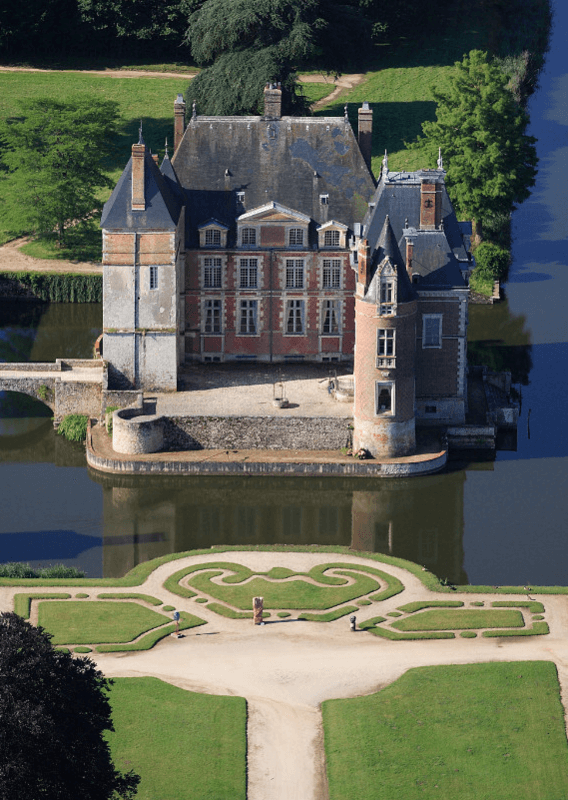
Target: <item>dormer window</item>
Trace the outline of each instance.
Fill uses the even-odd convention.
[[[291,228],[289,231],[288,241],[290,246],[302,246],[304,243],[304,230],[300,228]]]
[[[329,203],[329,195],[327,194],[320,194],[319,199],[320,197],[320,204],[323,205],[328,205]]]
[[[238,191],[237,190],[236,195],[237,202],[244,205],[245,201],[245,192],[243,191]]]
[[[221,234],[220,230],[216,229],[207,229],[205,232],[205,246],[221,246]]]
[[[332,229],[324,231],[324,247],[340,247],[340,231]]]
[[[241,243],[243,246],[248,245],[256,245],[257,241],[257,232],[255,228],[243,228],[241,231]]]
[[[380,276],[377,291],[377,310],[380,316],[384,316],[395,315],[397,310],[397,280],[396,273],[388,257],[379,268],[380,272]]]

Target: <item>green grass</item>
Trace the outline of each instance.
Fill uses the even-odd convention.
[[[21,252],[32,257],[53,260],[71,260],[100,263],[102,259],[102,238],[98,218],[87,221],[80,225],[70,228],[66,232],[66,239],[63,245],[58,244],[55,236],[45,236],[39,239],[33,239],[20,247]]]
[[[493,278],[487,277],[474,270],[470,276],[469,283],[470,287],[473,291],[490,298],[493,294],[494,281]]]
[[[388,585],[374,599],[383,599],[403,589],[402,584],[397,579],[371,567],[338,563],[319,564],[307,573],[291,573],[288,569],[283,573],[272,570],[268,573],[255,573],[247,567],[229,562],[212,562],[208,564],[199,564],[176,573],[176,580],[168,579],[165,585],[170,591],[178,593],[180,589],[185,591],[184,587],[174,585],[188,574],[188,582],[198,591],[241,610],[250,608],[253,596],[263,596],[265,608],[294,609],[327,609],[373,592],[380,587],[377,577]],[[212,579],[221,575],[223,570],[230,570],[231,574],[224,577],[221,584],[214,583]],[[278,577],[289,579],[292,575],[298,576],[298,580],[278,582]],[[324,585],[314,585],[302,579],[308,577]],[[326,573],[332,568],[339,571],[335,576]],[[347,585],[347,577],[353,577],[355,581],[352,585]]]
[[[137,593],[101,593],[97,595],[99,599],[108,600],[126,600],[130,599],[137,600],[141,600],[151,605],[156,606],[162,605],[163,601],[160,600],[150,595]],[[167,610],[165,608],[161,610]]]
[[[246,800],[246,702],[244,698],[206,695],[189,692],[156,679],[157,678],[116,678],[109,694],[115,732],[107,734],[113,760],[120,771],[134,770],[141,778],[136,800],[179,800],[186,797],[195,800]]]
[[[472,630],[464,630],[460,632],[460,637],[465,638],[474,638],[477,636],[477,632]]]
[[[524,628],[520,630],[489,630],[483,631],[482,636],[489,638],[502,637],[522,636],[541,635],[545,635],[549,633],[549,627],[547,623],[543,621],[537,621],[529,628]]]
[[[464,605],[462,601],[447,601],[427,600],[425,601],[417,601],[411,602],[399,607],[399,610],[408,613],[412,613],[425,608],[438,607],[460,607]]]
[[[393,622],[392,627],[402,631],[434,631],[491,628],[521,628],[525,625],[521,611],[509,610],[470,609],[450,610],[435,609],[423,611],[417,614]]]
[[[568,796],[568,750],[556,671],[552,662],[493,663],[412,669],[391,685],[374,695],[352,699],[326,701],[322,705],[330,800],[389,800],[396,797],[412,800],[420,798],[453,798],[457,800],[551,800]]]
[[[291,613],[286,611],[280,611],[282,612],[278,612],[276,616],[280,618],[287,618],[291,616]]]
[[[492,607],[510,607],[525,608],[532,613],[537,613],[539,614],[544,612],[544,607],[542,603],[538,601],[493,601],[491,604]]]
[[[92,652],[92,648],[85,646],[78,646],[80,647],[75,647],[73,650],[74,653],[82,654],[86,654]]]
[[[89,644],[105,642],[128,642],[151,629],[170,621],[167,617],[133,602],[115,603],[105,603],[93,601],[79,601],[59,602],[55,601],[47,603],[43,602],[39,604],[38,617],[39,624],[53,634],[53,644],[75,643],[80,644]]]
[[[253,612],[236,611],[229,607],[215,602],[207,604],[206,608],[224,617],[234,619],[253,619]],[[263,612],[263,617],[266,615]]]
[[[67,593],[49,593],[35,594],[19,593],[14,595],[14,612],[25,619],[29,619],[31,611],[31,604],[32,600],[63,600],[71,597],[71,595]]]
[[[349,606],[343,606],[322,614],[317,614],[306,612],[299,614],[297,619],[308,621],[324,622],[333,621],[349,614],[353,614],[359,610],[358,606],[351,605]]]
[[[74,596],[77,598],[81,598],[84,599],[89,597],[90,596],[86,593],[78,593]]]
[[[175,623],[172,623],[150,631],[136,641],[122,644],[104,644],[100,645],[96,648],[98,652],[122,652],[141,651],[150,649],[159,641],[175,633],[176,629]],[[205,621],[191,614],[181,611],[178,629],[182,631],[205,624]]]

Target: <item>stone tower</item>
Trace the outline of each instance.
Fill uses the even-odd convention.
[[[354,365],[355,385],[353,450],[366,449],[375,457],[395,457],[411,454],[415,448],[415,368],[417,299],[403,262],[388,216],[386,217],[372,262],[368,242],[362,239],[358,252],[358,274],[355,298],[356,340]]]

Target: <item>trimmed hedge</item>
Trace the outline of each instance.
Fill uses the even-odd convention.
[[[13,271],[15,272],[1,272],[0,277],[0,296],[7,296],[11,293],[18,295],[31,294],[38,299],[48,302],[73,303],[102,303],[102,275],[98,274],[35,272]],[[16,285],[10,288],[10,284]]]

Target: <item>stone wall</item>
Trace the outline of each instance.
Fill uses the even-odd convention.
[[[113,448],[115,452],[130,454],[151,453],[163,450],[164,440],[164,418],[153,415],[145,415],[141,408],[131,408],[114,411],[113,416]]]

